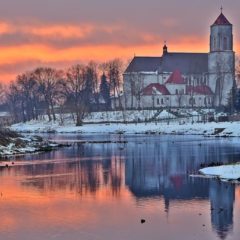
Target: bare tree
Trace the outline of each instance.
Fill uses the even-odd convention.
[[[62,83],[64,87],[67,100],[67,105],[73,108],[72,110],[73,110],[76,115],[76,126],[80,126],[82,125],[82,121],[88,111],[88,96],[87,98],[88,91],[86,91],[86,89],[85,66],[81,65],[78,64],[71,67],[67,70],[66,75],[66,81]]]
[[[119,102],[119,108],[122,109],[122,103],[121,99],[122,85],[123,81],[122,80],[122,76],[123,62],[119,59],[115,59],[106,63],[106,67],[109,81],[110,81],[110,88],[112,95],[113,93],[114,98],[118,98]],[[114,106],[116,109],[116,104],[114,100]]]
[[[58,97],[58,92],[59,94],[58,87],[58,82],[61,77],[61,72],[56,70],[52,68],[37,68],[33,73],[33,77],[35,78],[38,83],[39,87],[39,92],[44,100],[46,104],[48,119],[49,117],[49,121],[51,121],[53,116],[53,120],[56,121],[56,116],[54,106]]]

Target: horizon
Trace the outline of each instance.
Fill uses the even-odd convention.
[[[219,15],[221,5],[223,5],[223,13],[234,26],[234,49],[237,55],[240,47],[238,28],[240,21],[237,10],[240,4],[235,0],[227,4],[221,1],[206,2],[208,1],[195,2],[184,0],[180,3],[176,0],[164,1],[159,2],[155,0],[148,2],[132,0],[131,2],[112,2],[108,0],[104,0],[100,3],[96,0],[76,2],[75,0],[54,0],[50,2],[43,0],[41,3],[37,1],[23,0],[19,3],[14,0],[6,2],[1,1],[0,17],[0,49],[1,53],[0,70],[0,82],[6,84],[15,79],[17,75],[40,66],[48,66],[63,69],[77,63],[86,63],[91,60],[98,62],[103,62],[115,58],[119,58],[128,61],[134,56],[162,56],[163,41],[167,41],[169,52],[209,52],[209,39],[210,27]]]

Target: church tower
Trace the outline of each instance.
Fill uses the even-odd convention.
[[[212,91],[215,93],[214,98],[214,104],[216,107],[221,106],[227,106],[230,102],[232,92],[233,84],[235,84],[235,54],[233,50],[233,27],[231,23],[227,19],[222,12],[222,7],[221,9],[221,13],[211,27],[210,42],[210,51],[208,59],[209,81],[209,85]]]

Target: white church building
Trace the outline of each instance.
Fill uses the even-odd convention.
[[[177,107],[210,107],[229,106],[231,99],[232,90],[235,83],[235,54],[233,50],[233,27],[222,12],[211,27],[210,40],[210,53],[187,53],[169,52],[166,43],[163,48],[163,53],[161,57],[143,57],[135,56],[127,68],[123,75],[124,84],[123,86],[124,96],[122,99],[122,103],[127,109]]]

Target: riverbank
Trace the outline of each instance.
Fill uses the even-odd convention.
[[[39,121],[31,121],[26,123],[19,123],[11,126],[11,130],[12,129],[20,133],[81,133],[85,134],[90,133],[100,133],[123,134],[164,134],[187,135],[202,135],[206,136],[227,137],[240,137],[240,122],[226,122],[218,123],[214,122],[208,123],[182,123],[170,121],[169,123],[165,122],[134,123],[127,123],[91,124],[85,124],[82,126],[77,127],[72,124],[61,125],[57,122]]]
[[[0,159],[3,159],[9,156],[27,154],[25,153],[29,153],[42,152],[51,151],[61,146],[61,144],[54,143],[52,142],[46,141],[42,138],[38,136],[24,136],[16,132],[9,129],[0,128]]]

